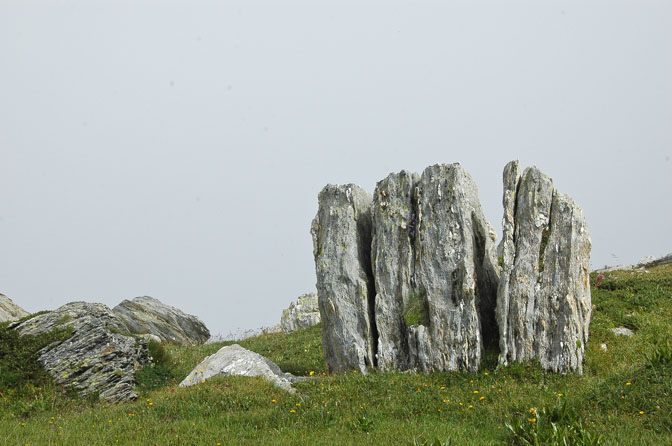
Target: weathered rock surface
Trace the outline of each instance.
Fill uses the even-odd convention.
[[[316,293],[308,293],[299,296],[297,300],[291,303],[289,307],[283,311],[281,319],[281,328],[284,333],[288,333],[296,330],[310,327],[319,323],[320,319],[318,300]]]
[[[375,365],[376,343],[376,330],[373,312],[375,294],[371,268],[370,250],[371,244],[371,196],[359,186],[350,184],[340,186],[326,185],[318,195],[319,209],[311,227],[316,267],[318,300],[322,323],[323,346],[328,370],[338,372],[357,370],[364,372]]]
[[[98,394],[102,400],[117,402],[138,398],[133,389],[135,382],[135,372],[149,362],[149,356],[145,342],[130,336],[120,334],[126,331],[126,326],[109,308],[102,304],[79,302],[72,302],[48,313],[36,316],[14,327],[23,335],[37,335],[61,328],[68,328],[72,330],[72,336],[67,340],[49,345],[40,352],[39,359],[48,373],[60,384],[73,388],[83,395]]]
[[[288,373],[284,373],[276,364],[263,356],[244,348],[237,344],[223,347],[214,354],[207,357],[179,384],[180,388],[198,384],[213,377],[234,375],[260,377],[289,392],[295,391],[290,384],[307,379],[303,377],[296,377]]]
[[[189,315],[174,307],[165,304],[157,299],[146,296],[123,301],[112,310],[124,323],[128,332],[139,335],[150,334],[157,336],[164,342],[172,342],[185,345],[193,345],[205,343],[210,338],[210,332],[202,321],[195,316]]]
[[[581,371],[591,312],[588,270],[591,243],[581,209],[569,197],[554,190],[551,179],[533,167],[521,174],[518,162],[511,162],[504,168],[503,237],[499,247],[495,246],[496,235],[482,212],[475,183],[459,164],[430,166],[419,176],[402,170],[377,183],[368,215],[368,197],[362,189],[352,185],[325,187],[319,197],[319,210],[312,227],[317,276],[318,298],[323,330],[323,344],[328,370],[339,371],[377,367],[383,370],[418,369],[424,371],[478,370],[485,346],[500,346],[500,364],[537,358],[544,368],[560,372]]]
[[[13,321],[17,320],[29,315],[29,313],[16,304],[9,298],[1,293],[0,295],[0,322],[4,322]]]
[[[393,173],[377,183],[373,198],[372,211],[373,231],[371,253],[373,274],[375,279],[375,320],[379,336],[378,341],[378,365],[381,370],[404,370],[412,367],[408,343],[408,328],[404,316],[404,310],[414,292],[415,250],[414,242],[417,234],[417,214],[415,208],[415,189],[420,177],[416,174],[402,171],[398,173]]]
[[[425,301],[428,318],[427,328],[412,333],[409,342],[416,356],[410,359],[423,370],[463,370],[476,371],[480,364],[484,338],[496,337],[494,313],[498,275],[494,230],[484,218],[474,181],[459,164],[429,166],[423,173],[418,184],[418,229],[416,239],[416,289],[419,297]]]
[[[511,162],[504,169],[504,236],[502,242],[502,271],[497,300],[497,316],[500,338],[500,364],[538,358],[543,368],[558,372],[581,371],[591,312],[590,288],[588,273],[591,244],[582,210],[568,196],[558,193],[553,187],[551,179],[535,168],[527,168],[519,178],[518,162]],[[509,224],[514,214],[513,229]]]
[[[379,365],[382,370],[417,368],[423,370],[476,370],[480,363],[484,338],[497,337],[497,331],[494,325],[494,309],[498,277],[495,249],[495,232],[483,216],[475,183],[459,164],[429,166],[420,177],[403,171],[389,176],[377,184],[373,204],[373,229],[372,260],[377,294],[375,312],[379,336]]]

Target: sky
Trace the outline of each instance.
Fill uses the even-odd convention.
[[[147,294],[201,318],[215,336],[279,323],[281,313],[298,295],[316,289],[310,224],[317,211],[317,194],[325,184],[357,183],[372,192],[378,180],[403,169],[419,172],[431,164],[460,162],[476,181],[485,214],[501,237],[502,171],[508,160],[519,159],[522,167],[536,165],[583,208],[593,241],[592,267],[634,263],[649,255],[659,256],[672,252],[672,50],[672,2],[666,1],[360,1],[91,1],[0,0],[0,291],[30,312],[54,308],[76,299],[110,305]]]

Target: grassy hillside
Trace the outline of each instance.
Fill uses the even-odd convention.
[[[107,407],[94,399],[83,401],[50,383],[35,367],[37,340],[19,343],[0,326],[0,443],[10,445],[135,444],[139,445],[310,444],[466,444],[470,445],[535,444],[672,445],[672,265],[644,271],[609,273],[593,292],[594,310],[584,376],[545,373],[535,363],[517,364],[506,368],[496,369],[496,352],[489,353],[479,373],[438,373],[426,376],[402,373],[376,373],[365,376],[355,373],[324,377],[319,326],[291,334],[267,334],[240,342],[245,347],[269,357],[287,372],[317,376],[314,380],[295,385],[299,392],[290,395],[258,379],[237,377],[215,379],[187,389],[177,388],[177,383],[205,356],[213,353],[224,344],[189,347],[151,345],[159,364],[141,374],[138,389],[142,397],[136,402]],[[614,335],[609,328],[624,326],[636,332],[632,338]]]

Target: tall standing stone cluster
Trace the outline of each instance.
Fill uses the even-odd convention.
[[[501,244],[502,269],[496,313],[500,336],[500,364],[538,358],[543,368],[558,372],[577,371],[581,372],[592,307],[589,280],[589,264],[591,243],[583,213],[570,197],[560,193],[553,187],[552,180],[536,168],[527,168],[521,175],[518,161],[512,161],[504,168],[504,201],[503,236]]]
[[[555,193],[546,177],[534,168],[519,176],[517,161],[507,165],[504,175],[504,234],[498,263],[495,232],[483,215],[475,182],[459,164],[429,166],[419,175],[405,171],[393,173],[377,183],[373,197],[357,185],[327,186],[318,194],[319,209],[311,228],[316,266],[318,298],[326,363],[330,371],[404,370],[411,369],[426,371],[478,370],[485,346],[500,347],[502,363],[538,357],[545,368],[559,371],[580,370],[590,310],[589,288],[574,281],[585,277],[591,246],[581,212],[567,196]],[[546,248],[534,266],[525,254],[532,251],[539,253],[541,244]],[[567,344],[579,345],[576,335],[580,332],[581,347],[568,356]],[[535,236],[530,226],[541,229]],[[529,306],[530,298],[539,305]]]

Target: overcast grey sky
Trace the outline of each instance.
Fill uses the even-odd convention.
[[[290,300],[316,286],[309,225],[317,210],[317,194],[325,184],[355,182],[372,191],[376,181],[401,168],[419,172],[429,164],[461,162],[477,182],[485,214],[501,235],[501,174],[506,161],[518,158],[523,166],[536,165],[584,208],[593,240],[592,267],[635,262],[645,256],[672,252],[672,1],[483,2],[312,1],[56,1],[0,0],[0,290],[29,311],[51,309],[73,300],[98,301],[112,306],[127,298],[148,294],[202,318],[214,334],[275,324]]]

